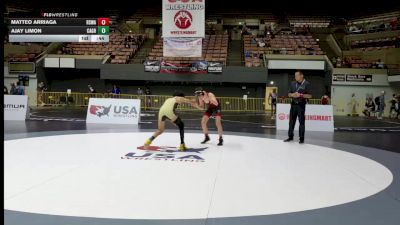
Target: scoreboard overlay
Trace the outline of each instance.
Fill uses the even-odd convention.
[[[9,25],[9,42],[90,42],[88,43],[97,42],[109,42],[109,33],[110,31],[109,26],[110,22],[109,18],[11,18]]]

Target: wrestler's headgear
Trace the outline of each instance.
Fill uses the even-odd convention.
[[[202,91],[204,91],[202,87],[198,87],[194,90],[196,91],[194,92],[196,96],[204,95],[204,92]]]

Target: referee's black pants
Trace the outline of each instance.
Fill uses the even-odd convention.
[[[295,126],[297,117],[298,117],[300,125],[299,126],[299,136],[300,140],[304,140],[305,128],[305,104],[291,104],[290,114],[289,123],[289,129],[288,134],[289,138],[293,139],[294,134],[293,133]]]

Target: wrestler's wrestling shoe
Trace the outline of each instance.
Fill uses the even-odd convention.
[[[179,151],[186,151],[188,148],[184,145],[186,144],[180,144],[179,149],[178,147]]]
[[[219,138],[219,143],[216,145],[221,146],[223,145],[223,139],[221,138]]]
[[[209,140],[210,142],[210,139],[208,135],[204,137],[206,138],[200,143],[203,144],[204,144],[208,142]]]
[[[151,144],[153,142],[149,139],[147,139],[144,144],[144,149],[147,150]]]

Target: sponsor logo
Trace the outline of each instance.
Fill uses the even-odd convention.
[[[305,120],[309,120],[322,121],[330,121],[332,120],[332,116],[318,115],[305,115]]]
[[[220,62],[209,62],[208,71],[208,72],[213,73],[222,73],[222,65],[224,65]]]
[[[190,27],[193,21],[191,20],[193,20],[192,16],[190,12],[185,10],[181,10],[177,12],[174,17],[174,22],[177,27],[181,29],[186,29]]]
[[[305,120],[316,121],[332,121],[332,116],[320,115],[305,115]],[[285,119],[289,120],[290,116],[289,114],[279,113],[278,116],[279,120],[285,120]]]
[[[207,149],[207,147],[201,148],[191,148],[185,151],[179,151],[176,147],[162,146],[151,146],[145,151],[143,146],[140,146],[136,149],[144,151],[136,152],[130,152],[121,157],[121,159],[136,160],[150,160],[163,161],[186,162],[205,162],[204,158],[200,156],[201,152]]]
[[[90,114],[95,115],[101,118],[101,117],[107,115],[105,116],[109,116],[110,108],[111,110],[112,105],[108,106],[109,107],[103,106],[91,105],[90,108]]]
[[[159,72],[160,70],[160,66],[145,66],[145,72]]]
[[[160,62],[158,61],[152,61],[148,60],[144,62],[145,72],[159,72],[160,70]]]
[[[280,113],[279,112],[278,117],[280,120],[284,120],[286,116],[284,113]]]
[[[182,3],[195,2],[203,2],[203,0],[167,0],[171,3],[182,2]]]
[[[109,116],[110,111],[112,110],[112,116],[115,117],[134,118],[136,118],[138,115],[136,108],[137,107],[125,106],[116,106],[118,105],[112,106],[113,105],[106,106],[90,105],[89,110],[90,114],[95,115],[101,118],[103,116]]]
[[[8,110],[12,110],[25,109],[25,105],[23,104],[4,104],[4,109]]]

